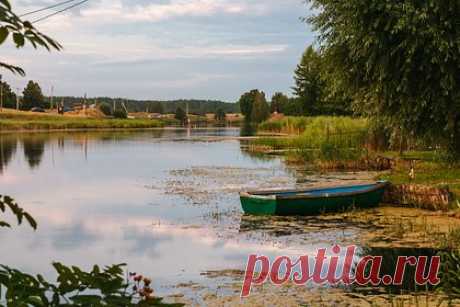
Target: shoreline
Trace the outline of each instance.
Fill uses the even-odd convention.
[[[148,131],[163,130],[178,131],[183,130],[187,130],[190,128],[184,127],[166,126],[160,127],[150,127],[142,128],[144,127],[134,128],[126,128],[118,127],[112,128],[108,127],[94,128],[61,128],[39,129],[20,129],[4,130],[0,129],[0,134],[31,133],[42,133],[65,132],[93,132],[104,131],[102,132],[111,131]],[[219,130],[223,129],[230,130],[239,130],[239,127],[191,127],[190,129],[195,130]]]

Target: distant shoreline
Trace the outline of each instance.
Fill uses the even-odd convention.
[[[73,128],[65,129],[67,128],[57,129],[53,128],[47,129],[18,129],[4,130],[0,129],[0,134],[30,133],[41,133],[64,132],[81,132],[116,131],[144,131],[167,130],[186,130],[189,128],[185,127],[165,126],[163,127],[137,128],[112,128],[108,127],[94,128]],[[239,130],[239,127],[214,127],[191,127],[192,130],[220,130],[224,129],[229,130]]]

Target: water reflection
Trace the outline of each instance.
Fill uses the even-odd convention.
[[[39,166],[42,160],[43,155],[45,151],[45,139],[41,137],[33,136],[22,137],[22,144],[25,157],[31,169],[33,169]]]
[[[253,136],[256,134],[257,130],[256,125],[252,123],[248,122],[245,121],[242,127],[241,128],[240,132],[240,136]]]
[[[12,232],[0,232],[2,246],[8,246],[8,252],[1,253],[0,262],[33,273],[53,274],[50,263],[55,261],[87,267],[95,263],[104,264],[127,262],[131,269],[154,276],[158,286],[172,285],[178,282],[201,278],[200,272],[230,267],[243,268],[248,253],[261,252],[271,255],[284,252],[268,243],[239,239],[238,227],[241,211],[237,192],[243,185],[258,186],[268,184],[267,178],[273,177],[271,184],[283,184],[296,181],[285,170],[279,158],[268,161],[254,159],[243,154],[240,149],[239,131],[235,129],[214,129],[208,130],[157,130],[138,132],[52,133],[4,135],[0,138],[1,160],[0,193],[12,196],[37,219],[39,226],[37,233],[21,227]],[[189,197],[191,192],[209,201],[201,201],[197,206]],[[183,254],[188,254],[185,262]]]
[[[54,148],[64,151],[66,147],[73,148],[79,148],[84,155],[88,155],[88,147],[92,145],[105,144],[114,144],[122,142],[145,141],[150,138],[160,140],[164,137],[167,139],[175,138],[184,136],[184,130],[168,130],[157,129],[142,132],[134,131],[116,131],[61,133],[50,133],[4,134],[0,135],[0,174],[4,171],[17,153],[18,144],[20,144],[26,161],[30,169],[38,169],[46,155],[52,155],[54,152]],[[193,132],[191,136],[195,137],[203,134],[202,133]],[[50,151],[44,148],[50,143]],[[219,131],[216,131],[215,135],[219,135]],[[225,135],[225,133],[220,134]]]
[[[15,154],[17,145],[17,139],[14,137],[9,136],[0,134],[0,174],[2,174],[4,170],[12,159]]]
[[[356,241],[357,233],[369,225],[347,224],[339,219],[256,217],[242,216],[238,192],[244,189],[267,188],[293,188],[299,186],[298,174],[286,167],[280,157],[260,158],[245,153],[238,138],[240,131],[233,129],[214,129],[210,130],[155,130],[140,132],[120,132],[21,134],[0,137],[1,168],[0,179],[1,194],[11,195],[38,220],[39,227],[36,233],[21,227],[12,232],[0,232],[0,242],[9,249],[0,254],[0,263],[17,267],[32,273],[51,274],[50,262],[55,261],[87,267],[94,264],[129,263],[129,269],[155,277],[155,288],[180,282],[203,281],[202,271],[229,269],[244,269],[248,254],[255,253],[273,256],[310,253],[333,242],[344,245]],[[306,174],[303,184],[313,177]],[[329,175],[324,181],[338,179]],[[21,145],[26,159],[22,157]]]

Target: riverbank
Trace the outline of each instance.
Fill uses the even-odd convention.
[[[460,163],[449,161],[441,150],[406,150],[401,153],[396,151],[389,151],[381,144],[383,139],[378,139],[366,119],[346,117],[321,117],[287,117],[262,123],[259,127],[259,132],[285,133],[284,137],[262,137],[253,141],[248,145],[248,150],[254,152],[281,155],[285,156],[288,163],[297,164],[303,164],[320,171],[349,171],[372,170],[379,171],[378,179],[387,180],[396,185],[408,184],[429,186],[439,188],[448,188],[456,198],[460,198]]]
[[[92,118],[76,116],[67,116],[44,113],[23,112],[5,109],[0,114],[0,132],[34,131],[41,130],[70,130],[101,129],[134,129],[157,128],[165,126],[167,123],[163,121],[150,119],[120,119],[98,118]]]

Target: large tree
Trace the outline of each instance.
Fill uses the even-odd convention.
[[[244,115],[246,120],[250,121],[251,116],[252,112],[253,104],[255,100],[256,95],[258,95],[259,91],[260,90],[255,89],[250,91],[243,94],[240,98],[238,103],[242,114]]]
[[[176,110],[175,115],[175,119],[179,120],[182,123],[180,124],[185,124],[187,120],[187,115],[185,111],[180,107],[179,106]]]
[[[355,110],[383,119],[389,124],[415,136],[434,136],[447,142],[451,151],[460,154],[460,1],[438,0],[419,1],[411,0],[353,0],[345,1],[323,0],[310,0],[317,14],[307,19],[319,34],[319,42],[328,63],[335,68],[337,83],[341,89],[346,89],[353,95]]]
[[[47,107],[47,104],[43,95],[40,87],[39,84],[31,80],[32,81],[29,81],[23,92],[23,98],[21,106],[21,109],[25,110],[29,110],[34,107],[39,107],[43,108]]]
[[[16,103],[17,103],[16,99],[16,95],[12,90],[9,84],[5,82],[0,82],[1,89],[2,95],[2,106],[6,108],[16,108]]]
[[[245,117],[245,122],[260,122],[268,118],[270,114],[270,109],[266,100],[264,92],[257,89],[255,89],[248,92],[244,93],[241,97],[239,101],[240,108],[242,113]]]
[[[301,99],[296,97],[292,97],[290,98],[289,98],[287,103],[283,108],[283,114],[290,116],[298,116],[303,114],[303,105]]]
[[[303,109],[305,114],[311,114],[316,110],[322,99],[322,92],[324,87],[324,83],[321,77],[321,55],[311,46],[309,46],[302,56],[301,61],[297,66],[294,77],[295,81],[295,85],[293,88],[295,95],[300,98],[303,103]]]
[[[266,100],[265,93],[263,92],[258,92],[254,99],[252,111],[251,116],[251,121],[255,123],[259,123],[263,121],[264,121],[270,117],[270,108]]]
[[[284,113],[284,109],[288,103],[289,102],[289,98],[287,96],[280,92],[276,92],[272,97],[270,107],[272,113],[276,113],[274,112],[280,113]]]

